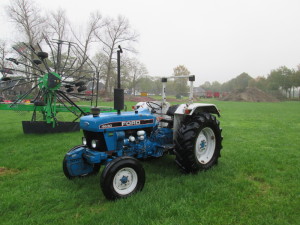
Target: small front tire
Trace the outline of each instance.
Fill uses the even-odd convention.
[[[106,198],[110,200],[114,200],[122,198],[125,198],[142,190],[144,186],[145,182],[145,172],[143,167],[141,163],[136,159],[132,157],[126,156],[122,156],[124,157],[119,157],[111,161],[106,167],[103,171],[101,176],[100,183],[102,191]]]

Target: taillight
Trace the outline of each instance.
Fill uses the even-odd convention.
[[[190,109],[185,109],[184,113],[189,115],[190,114],[192,110]]]

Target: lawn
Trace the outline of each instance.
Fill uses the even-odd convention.
[[[174,162],[174,156],[168,155],[156,160],[142,162],[146,172],[146,183],[143,191],[129,198],[113,202],[107,201],[100,190],[99,175],[82,179],[67,180],[62,171],[62,160],[65,154],[71,147],[81,143],[82,132],[57,134],[37,135],[23,135],[20,121],[30,118],[30,114],[5,111],[0,111],[0,224],[10,225],[23,224],[182,224],[286,224],[300,224],[300,102],[260,103],[230,102],[213,101],[220,108],[222,117],[220,119],[224,137],[222,155],[217,166],[206,172],[202,172],[195,175],[186,175],[180,172]]]

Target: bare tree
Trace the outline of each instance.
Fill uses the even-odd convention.
[[[33,0],[11,0],[9,5],[6,6],[6,11],[11,21],[13,22],[24,37],[29,45],[30,46],[34,47],[36,43],[40,42],[42,38],[43,32],[46,28],[45,18],[41,14],[41,10],[37,6],[36,2]],[[29,51],[30,52],[22,52],[25,54],[29,53],[29,57],[30,59],[27,63],[32,62],[35,56],[33,52]],[[31,63],[33,67],[29,68],[27,66],[26,70],[28,73],[31,69],[33,74],[36,70],[32,68],[35,66]]]
[[[10,52],[8,49],[7,42],[3,40],[0,40],[0,70],[4,77],[11,71],[7,70],[6,69],[8,65],[8,64],[12,64],[6,60],[7,56]]]
[[[6,59],[5,61],[6,56],[8,53],[7,47],[7,43],[5,41],[1,40],[0,41],[0,68],[2,68],[6,66]]]
[[[188,91],[187,81],[184,78],[174,79],[174,90],[176,95],[187,95]],[[189,75],[190,75],[190,71],[183,65],[179,65],[172,70],[174,71],[173,74],[174,76]]]
[[[86,27],[85,32],[84,31],[83,33],[81,28],[80,31],[76,32],[72,26],[70,26],[71,30],[72,33],[78,44],[78,45],[81,49],[80,53],[78,52],[74,52],[74,53],[79,60],[78,61],[78,65],[77,67],[81,69],[87,61],[89,48],[92,43],[95,42],[95,36],[94,34],[100,30],[103,25],[102,22],[102,15],[97,11],[95,12],[90,14],[90,17]]]
[[[148,74],[148,72],[144,64],[143,64],[135,58],[130,58],[127,63],[128,71],[131,83],[131,87],[134,94],[135,95],[136,89],[137,83],[138,85],[139,78]]]
[[[79,32],[75,32],[74,30],[75,29],[71,27],[71,30],[73,35],[80,46],[83,50],[83,51],[85,57],[87,53],[90,45],[91,45],[91,43],[95,42],[94,37],[95,37],[94,34],[98,32],[100,32],[99,31],[103,25],[102,22],[102,15],[97,11],[95,12],[90,14],[90,17],[86,27],[85,32],[84,31],[83,33],[81,28]]]
[[[102,51],[98,51],[94,56],[93,58],[93,62],[96,64],[97,68],[99,68],[100,75],[100,79],[103,80],[105,79],[107,71],[106,72],[107,68],[106,65],[107,61],[107,57]]]
[[[67,30],[67,26],[68,20],[66,15],[66,11],[62,9],[57,9],[56,11],[52,11],[49,13],[47,22],[49,26],[49,30],[53,37],[58,39],[59,40],[64,40],[67,36],[68,32]]]
[[[107,68],[107,72],[105,82],[105,94],[109,93],[108,92],[108,88],[110,87],[110,93],[112,89],[113,76],[113,64],[112,62],[113,58],[113,54],[117,51],[118,45],[122,45],[122,48],[128,51],[135,52],[135,49],[131,45],[132,43],[137,41],[139,35],[132,29],[130,25],[128,20],[122,16],[118,16],[117,20],[110,18],[106,19],[104,26],[104,31],[102,32],[96,31],[95,34],[99,42],[103,43],[103,50],[107,57],[107,62],[106,64]]]
[[[41,39],[43,31],[45,28],[45,20],[41,15],[40,11],[33,0],[11,0],[9,5],[6,7],[6,11],[8,15],[12,22],[14,22],[16,26],[19,30],[25,37],[30,45],[33,45]]]

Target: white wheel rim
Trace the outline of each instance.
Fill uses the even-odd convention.
[[[213,157],[216,145],[216,140],[215,135],[212,129],[208,127],[204,127],[206,128],[202,129],[198,136],[196,141],[195,152],[197,160],[202,164],[207,164],[212,158]]]
[[[131,193],[136,187],[138,182],[138,178],[137,174],[134,169],[127,167],[120,169],[115,175],[113,181],[113,187],[116,192],[121,195],[126,195]]]

